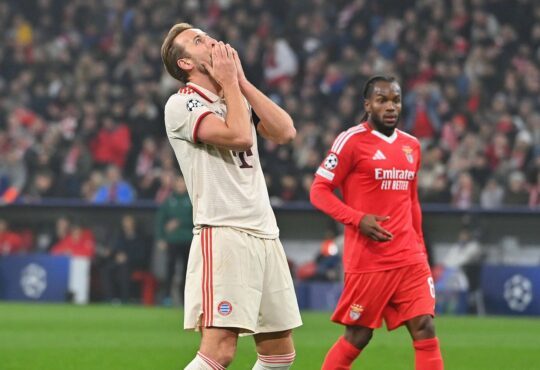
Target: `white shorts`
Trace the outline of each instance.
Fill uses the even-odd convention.
[[[264,333],[288,330],[302,325],[293,283],[284,251],[279,239],[264,239],[227,227],[205,227],[198,235],[194,235],[189,257],[186,279],[184,329],[198,330],[202,327],[225,327],[238,328],[244,333]]]

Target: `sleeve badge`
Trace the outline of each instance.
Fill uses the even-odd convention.
[[[187,109],[190,111],[190,112],[199,107],[202,107],[203,105],[199,100],[195,99],[190,99],[186,104]]]
[[[332,170],[336,168],[338,164],[338,159],[336,155],[332,153],[328,155],[324,161],[323,165],[325,169],[330,170]]]

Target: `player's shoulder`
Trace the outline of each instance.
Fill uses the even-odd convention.
[[[414,136],[406,132],[399,129],[396,129],[396,130],[401,138],[403,140],[407,142],[412,145],[416,146],[420,146],[420,143],[418,139]]]
[[[359,139],[369,131],[366,122],[354,126],[340,133],[335,139],[331,149],[331,152],[338,154],[345,148]]]
[[[165,105],[165,110],[168,111],[174,110],[177,111],[191,111],[196,108],[204,106],[203,100],[197,93],[197,92],[188,86],[185,86],[175,93],[170,96]]]

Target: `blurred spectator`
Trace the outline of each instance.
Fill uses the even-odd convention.
[[[337,236],[336,233],[335,227],[331,227],[325,232],[325,237],[320,246],[320,249],[315,258],[314,261],[306,263],[298,268],[296,272],[296,277],[301,280],[322,281],[340,281],[342,278],[342,269],[340,248],[337,243],[342,243],[342,236]]]
[[[495,209],[499,207],[503,204],[504,190],[499,184],[496,178],[490,178],[487,182],[485,186],[482,190],[480,196],[480,204],[482,208],[487,209]]]
[[[464,172],[459,175],[457,180],[452,186],[452,205],[458,208],[463,209],[467,209],[478,203],[478,190],[472,179],[471,175],[467,172]]]
[[[53,226],[47,226],[37,233],[35,251],[38,252],[44,252],[48,253],[52,247],[68,236],[70,230],[71,224],[70,220],[67,216],[62,216],[58,218]]]
[[[14,254],[19,252],[24,251],[24,246],[23,239],[21,235],[13,231],[9,230],[9,225],[4,219],[0,219],[0,255]]]
[[[503,201],[505,205],[515,206],[522,205],[527,205],[529,201],[529,194],[526,188],[525,176],[522,172],[518,171],[513,171],[510,175],[508,179],[507,188],[505,192],[504,201]]]
[[[439,91],[427,84],[420,84],[405,95],[404,102],[404,107],[408,113],[405,117],[404,124],[404,128],[421,140],[426,139],[431,139],[439,132],[442,125],[438,111],[438,107],[442,99]]]
[[[5,152],[0,155],[0,206],[14,202],[19,196],[25,184],[27,176],[27,172],[23,161],[20,160],[20,154],[13,148],[5,154]],[[0,145],[2,140],[2,133],[0,130]]]
[[[90,143],[90,147],[95,163],[105,165],[114,164],[120,168],[123,168],[126,161],[128,152],[131,145],[131,136],[129,128],[126,124],[116,122],[111,116],[105,116],[103,119],[102,127]]]
[[[121,227],[117,236],[112,242],[111,246],[101,251],[100,274],[105,301],[125,303],[129,301],[130,295],[131,274],[135,271],[148,269],[149,252],[149,240],[139,232],[135,219],[132,215],[123,215],[121,222]]]
[[[49,198],[57,196],[56,191],[55,193],[54,175],[52,171],[44,169],[35,173],[30,185],[26,191],[25,197],[25,201],[30,201],[30,202],[43,199],[44,198]]]
[[[72,220],[70,226],[69,233],[55,244],[52,247],[50,253],[54,255],[66,255],[76,257],[85,257],[91,259],[94,257],[95,249],[95,243],[94,236],[91,230],[83,228],[79,222]]]
[[[192,206],[183,177],[176,175],[173,180],[173,192],[159,207],[156,217],[155,229],[156,247],[162,251],[166,251],[167,255],[167,264],[165,280],[163,289],[164,299],[167,301],[178,296],[183,305],[185,280],[187,268],[187,262],[191,243],[193,236],[193,223]],[[173,279],[179,275],[181,281],[177,291],[173,292]],[[177,265],[181,264],[181,269]]]
[[[107,169],[105,183],[98,188],[93,198],[93,203],[109,203],[124,204],[133,202],[135,195],[134,191],[129,183],[122,179],[121,175],[121,171],[116,165],[110,165]]]

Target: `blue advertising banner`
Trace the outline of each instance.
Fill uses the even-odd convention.
[[[69,273],[70,259],[64,256],[57,256],[37,255],[25,255],[5,256],[0,259],[0,300],[31,301],[65,301],[67,297]]]
[[[540,267],[530,266],[510,266],[484,265],[482,269],[481,284],[487,314],[508,315],[540,315]]]

